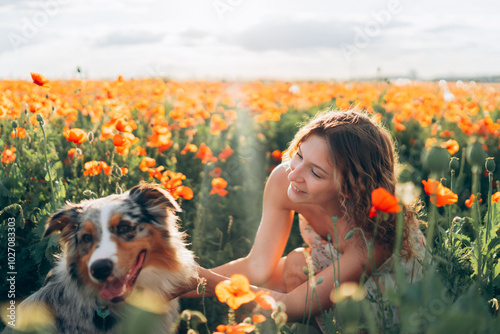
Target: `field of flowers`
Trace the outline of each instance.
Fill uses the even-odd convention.
[[[34,74],[33,81],[0,81],[0,301],[8,300],[10,285],[6,279],[12,257],[6,245],[15,240],[15,269],[17,273],[14,297],[21,299],[40,287],[58,252],[58,236],[40,240],[47,218],[67,201],[75,202],[125,191],[141,181],[161,183],[177,199],[183,210],[180,216],[182,229],[187,231],[191,248],[201,266],[212,267],[248,254],[260,219],[262,195],[266,177],[281,160],[282,153],[300,125],[321,110],[356,107],[370,112],[394,134],[401,164],[401,187],[396,196],[404,202],[417,196],[424,202],[422,217],[433,259],[422,282],[411,285],[402,282],[399,291],[386,291],[386,297],[400,307],[401,323],[398,328],[383,328],[384,332],[436,333],[453,331],[487,333],[499,329],[500,265],[498,259],[500,251],[500,171],[493,166],[500,157],[500,85],[484,83],[409,82],[180,82],[157,79],[100,81],[83,80],[51,81]],[[201,333],[216,331],[231,333],[256,332],[293,332],[294,328],[286,324],[286,310],[266,310],[243,322],[243,315],[229,308],[214,298],[183,300],[183,308],[194,311],[183,313],[183,319],[207,319],[207,323],[196,327]],[[366,299],[347,293],[337,303],[338,320],[331,332],[350,333],[365,327],[370,333],[377,332],[363,311]],[[292,249],[303,244],[295,225],[287,249]],[[9,235],[9,223],[15,221],[15,236]],[[195,330],[195,320],[181,326]]]

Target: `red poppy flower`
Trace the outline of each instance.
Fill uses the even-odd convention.
[[[430,179],[428,180],[423,180],[422,182],[424,186],[424,190],[426,194],[430,196],[431,203],[439,207],[450,204],[456,203],[458,199],[458,195],[452,192],[449,188],[445,187],[437,180]]]
[[[397,198],[383,188],[379,187],[373,191],[371,195],[372,199],[372,206],[370,210],[369,217],[370,218],[377,216],[377,211],[389,213],[396,213],[401,211],[401,207]]]
[[[37,85],[46,88],[50,88],[50,85],[48,85],[49,80],[44,77],[43,75],[36,73],[30,72],[33,82]]]

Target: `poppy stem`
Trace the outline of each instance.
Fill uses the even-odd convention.
[[[44,127],[44,123],[43,118],[42,120],[40,116],[39,122],[43,135],[43,141],[44,153],[46,169],[49,176],[50,187],[51,191],[51,199],[52,211],[56,211],[56,206],[55,202],[54,191],[51,172],[50,166],[48,162],[46,144],[47,139]]]

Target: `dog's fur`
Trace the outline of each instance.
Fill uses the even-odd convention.
[[[93,200],[84,201],[78,204],[68,204],[48,221],[44,237],[60,231],[63,252],[56,266],[48,276],[43,287],[23,302],[21,308],[40,302],[51,307],[54,318],[53,330],[58,333],[121,333],[125,331],[120,326],[127,313],[123,310],[127,307],[125,302],[132,292],[145,290],[162,299],[171,310],[164,312],[161,323],[153,332],[158,333],[168,333],[178,314],[178,300],[171,297],[174,291],[196,277],[196,266],[193,255],[185,246],[183,234],[178,231],[175,212],[181,209],[168,192],[155,185],[149,184],[141,184],[122,194]],[[130,285],[130,289],[122,288]]]

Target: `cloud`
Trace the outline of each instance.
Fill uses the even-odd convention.
[[[106,36],[97,40],[96,43],[99,46],[108,46],[121,45],[119,46],[127,45],[148,44],[161,42],[165,36],[165,33],[157,33],[149,31],[130,31],[128,32],[116,31],[107,34]]]

